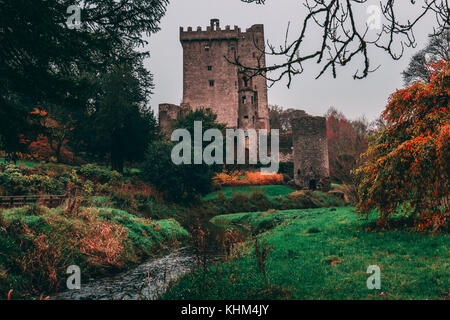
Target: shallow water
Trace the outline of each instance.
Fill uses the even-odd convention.
[[[132,269],[107,277],[83,281],[83,274],[81,274],[81,290],[66,290],[51,297],[51,299],[60,300],[119,300],[156,299],[166,291],[170,282],[179,278],[188,272],[205,266],[218,261],[224,258],[224,252],[221,246],[226,238],[226,228],[215,225],[207,221],[202,221],[203,230],[206,230],[205,246],[201,253],[195,254],[194,250],[190,247],[186,247],[172,251],[171,253],[159,258],[155,258],[143,263]],[[247,231],[241,230],[234,235],[238,240],[243,241],[247,236]]]
[[[60,300],[126,300],[149,299],[155,299],[160,295],[165,292],[170,281],[175,280],[194,268],[196,264],[196,258],[191,249],[187,248],[181,248],[163,257],[150,260],[134,268],[112,276],[83,282],[83,277],[80,290],[68,290],[57,294],[51,299]]]

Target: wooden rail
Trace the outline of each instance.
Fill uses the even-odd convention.
[[[23,206],[35,203],[39,203],[47,206],[48,207],[56,207],[62,204],[62,202],[66,199],[67,195],[29,195],[27,196],[0,196],[0,207],[8,207],[6,208]]]

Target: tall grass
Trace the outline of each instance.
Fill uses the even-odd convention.
[[[189,233],[173,219],[155,221],[135,216],[123,210],[104,208],[81,207],[79,202],[73,200],[64,208],[51,209],[35,206],[5,210],[0,213],[0,283],[0,298],[6,298],[7,293],[12,289],[14,298],[40,295],[58,290],[67,276],[65,272],[68,266],[77,265],[81,268],[83,276],[87,277],[120,270],[166,248],[171,248],[187,237]]]

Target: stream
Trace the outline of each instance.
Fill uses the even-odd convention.
[[[141,264],[134,268],[112,276],[98,279],[91,279],[85,283],[82,278],[81,290],[66,290],[55,295],[50,299],[59,300],[136,300],[140,299],[144,300],[155,299],[160,295],[165,292],[170,281],[175,280],[193,269],[197,265],[196,257],[191,248],[185,247],[159,258],[155,258]]]
[[[224,244],[232,238],[234,242],[242,241],[247,237],[247,233],[242,230],[236,231],[231,235],[227,229],[213,224],[207,221],[203,221],[201,232],[194,232],[194,235],[203,234],[204,238],[197,241],[204,243],[202,253],[193,249],[198,247],[193,240],[193,246],[175,249],[170,253],[161,257],[151,259],[133,268],[117,274],[96,279],[85,280],[81,273],[81,290],[65,290],[50,297],[53,300],[149,300],[156,299],[166,291],[171,281],[178,279],[186,273],[202,266],[217,262],[224,258]]]

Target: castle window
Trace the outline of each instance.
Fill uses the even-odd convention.
[[[210,72],[212,70],[212,66],[208,66],[207,68]]]
[[[234,44],[230,44],[230,50],[233,51],[235,50],[235,45]]]
[[[246,102],[246,96],[242,96],[242,103],[245,104]]]
[[[248,115],[246,115],[245,114],[244,119],[248,119]]]
[[[214,86],[214,80],[210,80],[209,82],[209,86],[212,87]]]
[[[246,77],[243,78],[244,83],[244,87],[248,87],[248,81]]]
[[[251,99],[251,103],[254,104],[254,96],[252,96]]]
[[[205,51],[209,51],[210,47],[208,44],[204,46],[205,50]]]

